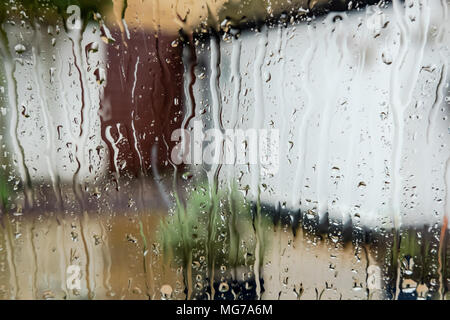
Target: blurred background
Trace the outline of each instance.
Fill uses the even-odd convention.
[[[450,286],[449,203],[449,125],[448,82],[449,32],[448,1],[251,0],[247,1],[133,0],[14,0],[0,4],[0,140],[0,299],[448,299]],[[205,138],[205,131],[244,133],[243,140],[229,144]],[[259,134],[257,161],[252,163],[252,130],[276,133],[275,145]],[[212,150],[218,162],[191,161],[197,149],[204,153]],[[228,154],[235,160],[242,155],[244,162],[223,162]],[[200,127],[200,144],[192,139]]]

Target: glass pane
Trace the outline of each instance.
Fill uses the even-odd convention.
[[[448,1],[417,0],[399,1],[253,0],[249,1],[101,0],[9,0],[0,4],[0,299],[450,299],[449,190],[449,36]]]

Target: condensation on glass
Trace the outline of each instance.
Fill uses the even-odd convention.
[[[0,4],[0,149],[0,299],[439,299],[450,298],[449,191],[449,30],[448,0],[368,1],[276,1],[264,0],[238,1],[67,1],[38,1],[32,7],[28,1],[12,0]]]

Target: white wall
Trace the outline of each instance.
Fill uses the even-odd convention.
[[[449,148],[448,65],[449,60],[447,3],[435,1],[407,1],[406,11],[400,1],[394,1],[394,7],[380,8],[372,6],[358,12],[336,13],[310,21],[284,27],[264,27],[261,32],[249,30],[243,31],[239,39],[218,42],[213,38],[197,46],[199,61],[196,71],[197,113],[191,122],[202,119],[206,128],[214,127],[214,113],[222,119],[223,129],[233,127],[233,111],[238,115],[237,128],[263,128],[280,130],[280,149],[279,170],[274,176],[260,174],[261,201],[276,206],[284,203],[287,209],[309,210],[309,216],[329,214],[333,218],[367,226],[383,227],[442,222],[443,216],[449,212],[448,171]],[[234,167],[234,174],[242,189],[249,185],[249,199],[256,199],[257,193],[258,173],[261,167],[240,165]],[[209,171],[220,170],[219,178],[225,186],[233,173],[233,166],[204,166]],[[210,75],[220,73],[219,86],[215,86]],[[214,53],[216,45],[221,54]],[[214,68],[220,58],[219,69]],[[209,111],[201,114],[202,109]]]

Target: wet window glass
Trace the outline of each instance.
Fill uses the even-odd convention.
[[[365,1],[359,0],[203,0],[72,0],[8,0],[0,3],[0,299],[213,299],[217,300],[296,299],[450,299],[450,252],[448,219],[450,212],[449,31],[448,0]]]

